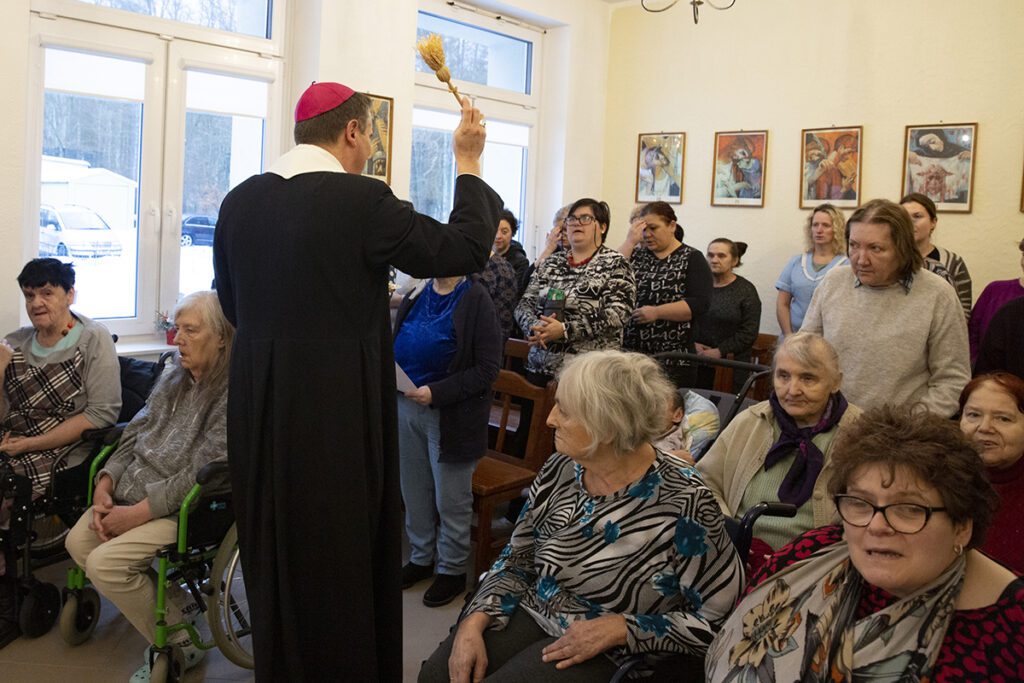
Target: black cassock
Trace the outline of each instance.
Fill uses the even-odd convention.
[[[456,180],[454,206],[447,226],[407,209],[379,180],[341,173],[311,172],[286,179],[271,172],[248,179],[226,196],[215,232],[214,257],[218,293],[225,314],[237,327],[231,362],[228,414],[228,448],[245,580],[253,622],[257,681],[400,681],[402,676],[401,592],[399,582],[401,529],[395,379],[389,310],[388,263],[417,277],[461,275],[484,269],[503,206],[500,197],[477,176],[462,175]]]

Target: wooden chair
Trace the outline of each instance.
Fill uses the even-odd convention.
[[[724,393],[733,393],[734,376],[734,372],[732,368],[721,366],[716,366],[715,371],[713,389],[714,391]],[[734,354],[727,354],[724,358],[730,360],[734,360]]]
[[[752,362],[762,365],[771,366],[774,350],[778,339],[777,335],[765,334],[759,334],[751,350]],[[767,400],[772,389],[771,377],[769,375],[757,379],[750,392],[750,398],[758,401]]]
[[[514,432],[518,430],[520,419],[520,406],[516,403],[505,402],[504,409],[501,400],[496,399],[492,405],[489,421],[489,426],[500,433],[506,428],[501,425],[506,425],[508,430]],[[521,375],[531,345],[524,340],[510,337],[505,344],[502,368]],[[502,417],[502,409],[510,411],[506,417]],[[496,449],[501,450],[500,445]]]
[[[472,537],[476,542],[473,573],[474,579],[489,567],[500,546],[493,537],[491,526],[495,506],[519,497],[523,489],[529,486],[546,459],[553,451],[553,432],[545,423],[553,403],[556,383],[553,381],[545,388],[535,386],[516,373],[502,369],[493,386],[499,407],[498,433],[494,449],[489,449],[477,465],[472,484],[476,522],[472,529]],[[519,415],[512,399],[533,401],[533,405],[524,459],[508,453],[514,441],[515,429],[510,429],[510,417]]]

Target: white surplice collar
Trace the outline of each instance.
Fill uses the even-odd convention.
[[[338,159],[325,149],[316,145],[306,144],[299,144],[276,160],[267,171],[288,179],[300,174],[316,172],[327,172],[346,173]]]

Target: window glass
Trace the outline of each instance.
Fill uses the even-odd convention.
[[[269,15],[272,0],[78,0],[86,4],[117,9],[190,24],[263,38],[270,38],[270,28]]]
[[[95,318],[128,318],[137,315],[138,239],[138,186],[140,178],[145,65],[140,62],[80,52],[47,48],[45,52],[43,143],[41,169],[39,255],[73,262],[76,269],[76,310]]]
[[[212,240],[219,207],[227,192],[248,177],[262,172],[262,165],[268,86],[265,82],[231,76],[187,70],[183,185],[179,272],[179,295],[210,288],[213,277]]]
[[[465,24],[424,12],[419,12],[418,19],[417,37],[421,38],[433,33],[441,35],[446,57],[446,62],[454,79],[527,94],[531,93],[531,75],[532,43],[507,35]],[[416,53],[416,71],[434,73]]]
[[[410,189],[410,197],[418,211],[445,222],[452,208],[455,174],[455,166],[452,151],[452,134],[461,117],[457,114],[414,107],[413,118],[412,178]],[[483,177],[501,196],[506,207],[513,211],[518,219],[522,219],[525,208],[525,191],[530,127],[525,125],[487,119],[487,139],[482,160]]]

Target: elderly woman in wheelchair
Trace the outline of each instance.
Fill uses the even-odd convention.
[[[0,338],[0,504],[0,648],[20,635],[17,610],[17,549],[31,534],[30,513],[11,516],[12,503],[22,511],[32,510],[33,501],[49,494],[54,475],[79,454],[84,458],[90,446],[80,449],[83,431],[114,424],[121,405],[118,360],[110,333],[100,324],[70,310],[75,300],[75,273],[72,265],[55,259],[34,259],[26,264],[17,278],[31,325]]]
[[[147,404],[126,427],[116,449],[96,476],[92,505],[71,530],[66,541],[67,550],[98,591],[108,598],[150,643],[157,643],[157,627],[153,609],[159,588],[154,581],[152,563],[160,550],[178,539],[178,511],[205,464],[226,457],[226,417],[229,356],[234,330],[222,313],[215,292],[204,291],[186,296],[174,311],[179,362],[163,373]],[[181,647],[186,668],[198,662],[204,651],[191,643],[188,630],[173,630],[168,644]],[[166,624],[182,623],[183,591],[166,596]],[[150,680],[149,662],[131,680]]]
[[[689,655],[702,668],[705,650],[736,600],[743,583],[743,567],[724,528],[724,518],[711,492],[700,481],[695,470],[651,446],[650,441],[664,430],[666,409],[674,389],[656,362],[643,354],[597,351],[570,358],[560,374],[555,405],[547,421],[555,430],[556,453],[547,461],[534,482],[511,539],[466,606],[456,628],[424,664],[418,680],[468,683],[492,675],[501,680],[608,681],[629,655],[647,652],[646,667],[673,655]]]
[[[752,557],[752,567],[757,569],[763,557],[805,531],[832,522],[836,514],[835,505],[827,494],[827,486],[833,470],[831,455],[839,436],[850,427],[861,414],[860,409],[847,403],[840,390],[842,379],[838,355],[830,343],[817,333],[799,332],[785,338],[779,345],[772,363],[773,390],[768,400],[758,403],[735,417],[696,466],[708,488],[714,493],[726,515],[740,517],[761,501],[795,505],[795,516],[764,520],[758,524],[757,552]]]

